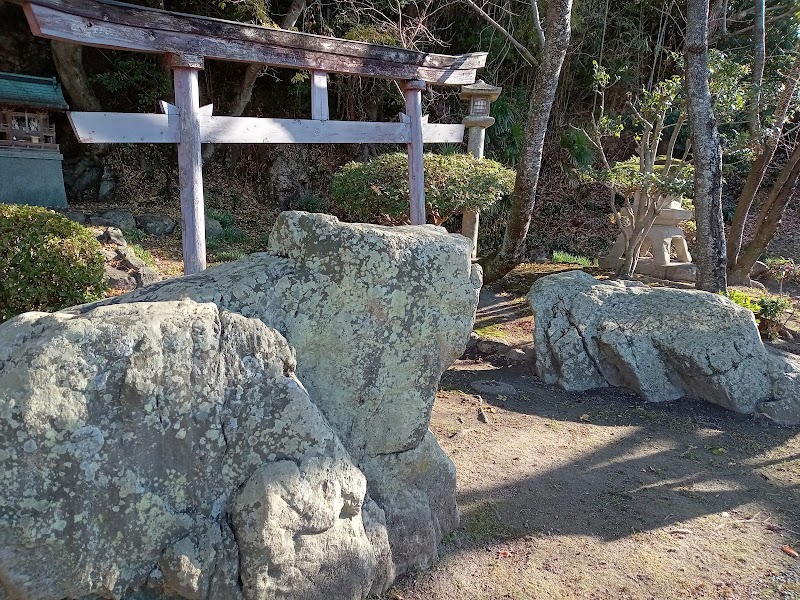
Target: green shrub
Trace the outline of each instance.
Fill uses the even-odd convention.
[[[769,297],[765,296],[758,299],[759,313],[763,318],[769,319],[777,322],[791,306],[791,301],[787,298],[779,296],[775,296]]]
[[[485,210],[513,191],[515,172],[492,160],[478,160],[470,155],[460,154],[439,155],[435,154],[424,154],[426,207],[427,221],[440,225],[450,217],[468,209]],[[333,177],[331,191],[333,199],[346,218],[357,220],[383,222],[389,224],[409,223],[409,191],[407,154],[393,153],[381,155],[365,163],[348,163]]]
[[[724,292],[720,292],[720,294],[737,304],[748,309],[755,314],[760,313],[760,307],[758,303],[754,302],[750,296],[740,291],[731,289]]]
[[[105,290],[104,263],[100,245],[90,230],[52,211],[39,207],[0,204],[0,323],[20,313],[33,310],[52,311],[101,298]]]

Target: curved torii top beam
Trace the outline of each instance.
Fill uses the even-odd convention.
[[[277,29],[149,8],[108,0],[11,0],[23,7],[33,33],[43,37],[74,42],[82,45],[147,52],[169,53],[224,60],[383,78],[424,81],[431,84],[446,85],[470,84],[476,80],[476,69],[485,66],[487,53],[474,53],[454,56],[419,52],[398,48]]]

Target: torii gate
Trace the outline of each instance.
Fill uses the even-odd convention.
[[[177,143],[182,219],[184,271],[187,275],[206,269],[205,228],[201,150],[201,143],[407,143],[409,159],[410,213],[412,225],[425,224],[423,142],[462,142],[464,125],[430,124],[421,112],[421,94],[427,84],[454,85],[474,83],[477,69],[486,65],[486,52],[453,56],[423,53],[404,49],[301,33],[136,6],[109,0],[10,0],[22,5],[32,32],[38,36],[97,47],[166,54],[174,76],[175,106],[162,102],[163,114],[70,112],[69,117],[78,138],[83,143]],[[205,58],[311,70],[312,120],[211,116],[211,106],[199,107],[198,71],[203,69]],[[400,122],[353,122],[329,120],[327,82],[328,72],[399,80],[407,109]]]

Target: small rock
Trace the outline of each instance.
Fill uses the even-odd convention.
[[[113,195],[116,184],[113,173],[110,169],[106,167],[103,170],[98,192],[98,201],[108,201]],[[122,229],[128,229],[127,227]]]
[[[768,267],[764,262],[760,261],[756,261],[752,268],[750,272],[750,277],[753,279],[758,279],[767,271]]]
[[[477,342],[477,350],[482,354],[486,355],[501,354],[509,350],[510,346],[503,341],[495,338],[479,338]]]
[[[129,269],[139,270],[146,267],[146,263],[138,257],[130,246],[123,247],[119,247],[116,251],[116,256],[121,262],[123,266]]]
[[[111,210],[104,213],[102,216],[110,225],[124,231],[132,230],[136,228],[136,221],[132,213],[126,210]]]
[[[86,214],[80,211],[65,211],[61,214],[70,220],[75,222],[79,224],[86,224],[87,220]]]
[[[160,274],[155,270],[147,266],[144,266],[138,270],[134,274],[137,288],[142,287],[161,280]]]
[[[218,237],[222,235],[224,231],[222,226],[218,220],[211,218],[206,218],[205,227],[205,231],[206,239],[212,239]]]
[[[163,215],[153,214],[147,214],[136,217],[136,223],[146,233],[158,237],[164,237],[172,233],[176,226],[175,221]]]
[[[99,184],[102,175],[102,171],[99,167],[93,166],[95,167],[89,167],[82,171],[77,177],[72,188],[72,192],[75,196],[79,197]]]
[[[106,227],[104,231],[99,235],[97,237],[98,241],[109,243],[122,247],[128,246],[124,238],[122,231],[117,228],[111,227]]]
[[[467,342],[466,346],[466,350],[470,350],[475,347],[480,338],[478,334],[472,331]]]
[[[478,393],[490,395],[510,395],[518,393],[512,385],[494,380],[476,380],[470,384],[470,387]]]
[[[117,260],[117,254],[115,251],[104,249],[106,248],[101,248],[101,253],[105,260],[106,261],[113,261]]]
[[[503,353],[503,356],[508,359],[515,362],[521,362],[526,361],[528,357],[524,349],[518,348],[512,348]]]
[[[135,279],[125,272],[110,266],[106,265],[104,274],[108,285],[111,288],[123,290],[132,290],[137,288]]]
[[[88,219],[90,225],[98,227],[109,227],[113,225],[105,217],[98,215],[91,215]]]

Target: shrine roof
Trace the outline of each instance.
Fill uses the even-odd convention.
[[[0,72],[0,105],[6,105],[30,108],[41,108],[53,110],[67,110],[68,106],[63,95],[61,86],[54,77],[40,77]]]

